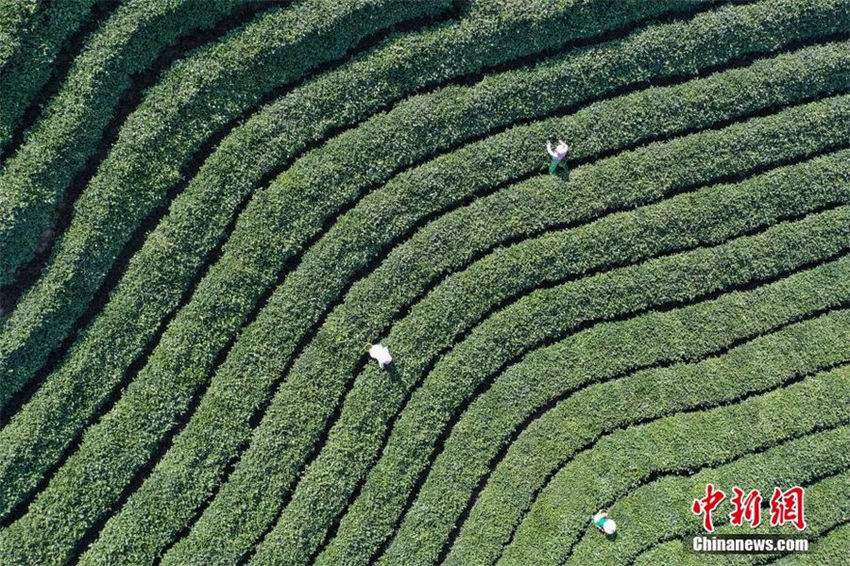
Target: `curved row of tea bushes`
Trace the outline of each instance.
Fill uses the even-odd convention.
[[[0,5],[0,93],[4,93],[0,100],[0,156],[4,155],[26,110],[55,71],[57,57],[64,46],[83,26],[91,16],[92,8],[104,0],[75,0],[63,2],[53,2],[40,5],[35,1],[8,0]]]
[[[275,377],[281,370],[281,364],[272,352],[276,352],[287,344],[284,342],[280,342],[278,338],[273,342],[268,342],[272,332],[286,340],[292,340],[291,338],[287,338],[286,333],[288,332],[287,327],[280,323],[281,317],[286,319],[292,316],[282,313],[295,312],[300,312],[300,308],[293,308],[292,295],[288,293],[278,292],[272,299],[267,307],[261,315],[258,324],[257,335],[262,337],[264,351],[269,352],[270,359],[266,359],[266,355],[257,355],[256,351],[258,339],[251,340],[248,344],[254,343],[254,346],[247,346],[251,348],[243,358],[247,358],[242,364],[248,363],[251,367],[250,371],[243,372],[242,375],[246,373],[256,377],[259,373],[258,364],[264,364],[267,369],[263,371],[269,375],[269,381],[273,381]],[[275,514],[274,509],[279,508],[280,502],[271,495],[271,491],[264,489],[262,493],[257,494],[258,497],[268,497],[271,507],[260,507],[255,505],[251,507],[251,512],[259,512],[263,515],[258,514],[262,521],[269,521]],[[340,371],[334,368],[350,365],[352,362],[340,359],[335,355],[333,361],[324,360],[323,365],[328,367],[334,371]],[[535,150],[529,147],[527,151],[529,155],[529,163],[528,167],[532,168],[536,167]],[[469,183],[475,186],[475,183],[481,183],[477,179],[490,173],[490,171],[481,171],[476,176],[470,178]],[[328,275],[319,276],[311,273],[312,277],[306,280],[315,281],[320,281],[327,285]],[[226,539],[229,544],[235,544],[235,535],[232,531],[233,528],[241,528],[239,527],[228,527],[227,531],[231,533]],[[300,379],[299,382],[290,386],[285,385],[286,390],[296,392],[300,391]],[[437,179],[428,179],[428,184],[425,186],[436,187],[439,185],[435,182],[442,177],[437,177]],[[447,168],[443,163],[447,160],[440,163],[440,168],[431,168],[430,170],[439,173]],[[505,136],[513,133],[515,139],[522,141],[525,137],[519,135],[513,130],[510,132],[506,132]],[[357,356],[359,357],[362,343],[357,340],[357,344],[353,347],[353,351],[358,352]],[[318,417],[319,411],[327,411],[327,407],[317,409],[317,413],[313,413],[310,418],[314,419]],[[606,139],[601,135],[600,140],[601,143],[614,143],[614,140]],[[638,123],[641,129],[648,127],[648,123]],[[464,166],[465,160],[455,160],[460,166]],[[430,202],[430,199],[423,193],[423,201]],[[298,454],[294,454],[294,458],[301,458],[303,453],[299,452]],[[250,329],[245,335],[245,339],[253,333]],[[315,305],[306,304],[304,307],[315,308]],[[228,505],[224,505],[224,509],[233,509],[233,507]],[[244,493],[237,491],[233,494],[240,493],[239,497],[244,497]],[[212,532],[220,532],[220,528],[211,529]],[[616,114],[622,118],[622,109]],[[326,400],[327,396],[324,394],[318,395]],[[276,457],[276,461],[280,462],[280,453]],[[215,378],[213,381],[213,387],[217,387]],[[486,143],[482,142],[479,146],[486,147]],[[253,410],[252,406],[248,405],[249,411]],[[225,414],[234,414],[234,411],[230,411]],[[622,108],[629,105],[625,104],[619,106]],[[244,512],[248,513],[250,511],[245,508]],[[513,165],[505,164],[506,168]],[[430,191],[426,194],[432,194],[434,191]],[[226,462],[228,458],[225,458],[222,463]],[[403,217],[399,221],[406,221]],[[350,359],[350,356],[346,356],[346,360]],[[500,176],[504,173],[497,172]],[[246,537],[252,536],[256,535],[246,535]],[[669,118],[669,114],[664,115]],[[266,328],[260,332],[261,328]],[[350,338],[346,336],[346,341]],[[315,434],[310,431],[310,435]],[[241,513],[243,508],[239,508]],[[701,116],[706,115],[702,112]],[[315,293],[309,296],[315,296]],[[288,349],[292,346],[286,346]],[[265,486],[268,487],[268,481]],[[502,147],[500,144],[497,148]],[[598,119],[594,121],[598,123]],[[264,320],[268,322],[260,322]],[[353,363],[357,363],[355,359]],[[295,404],[300,405],[300,402]],[[213,506],[217,505],[214,502]],[[389,201],[382,201],[386,203]],[[287,474],[291,472],[287,471]]]
[[[762,494],[771,493],[774,487],[788,488],[794,485],[806,486],[822,478],[846,472],[850,458],[850,428],[842,426],[800,438],[763,452],[750,455],[716,468],[709,468],[689,476],[664,476],[648,485],[638,488],[610,506],[609,513],[616,513],[623,527],[618,534],[616,545],[588,531],[569,559],[582,563],[586,560],[611,561],[631,561],[655,542],[697,533],[702,529],[702,524],[690,509],[692,501],[704,495],[706,483],[710,482],[717,486],[745,485],[749,489],[759,489]],[[729,518],[715,514],[715,523],[722,526]],[[843,375],[846,381],[848,373],[845,368]]]
[[[508,233],[521,234],[525,223],[533,235],[534,230],[549,223],[580,218],[588,213],[583,210],[585,206],[605,208],[606,204],[603,194],[590,192],[587,184],[596,185],[607,192],[617,194],[627,199],[621,206],[627,208],[641,202],[641,197],[616,190],[610,181],[616,177],[592,176],[585,173],[596,172],[594,168],[577,168],[570,182],[574,191],[564,191],[562,185],[546,186],[547,178],[538,183],[531,181],[483,199],[472,206],[446,217],[453,222],[436,222],[414,238],[414,246],[406,243],[398,248],[375,274],[357,285],[363,291],[357,293],[358,301],[345,304],[344,309],[351,313],[373,310],[385,300],[386,289],[398,289],[402,291],[410,285],[405,280],[415,283],[417,278],[410,278],[413,257],[424,263],[422,269],[433,269],[439,271],[452,271],[472,254],[464,249],[469,245],[485,250],[497,244]],[[429,336],[415,330],[417,326],[409,327],[399,334],[413,348],[410,353],[405,346],[401,354],[406,359],[411,355],[421,356],[428,351],[433,356],[453,334],[473,324],[477,317],[506,298],[543,280],[554,280],[589,270],[636,260],[661,251],[667,245],[663,242],[673,242],[679,232],[673,227],[666,236],[664,222],[658,221],[658,232],[624,242],[622,252],[616,249],[621,244],[611,244],[612,238],[595,230],[579,232],[590,240],[599,239],[599,254],[588,253],[589,257],[576,256],[576,250],[582,251],[588,248],[578,239],[555,235],[542,238],[530,245],[516,246],[508,253],[494,254],[494,261],[484,262],[481,267],[463,275],[462,284],[457,279],[449,288],[458,301],[441,305],[443,312],[432,312],[427,323],[420,322],[419,326],[430,328]],[[763,181],[765,189],[756,194],[772,194],[773,202],[792,216],[797,204],[803,210],[825,204],[844,202],[845,196],[840,184],[846,177],[840,167],[813,183],[825,187],[825,194],[813,188],[812,196],[819,205],[813,203],[806,205],[792,197],[788,202],[781,202],[783,196],[794,195],[797,185],[806,175],[794,181],[793,168],[769,177],[771,181],[762,178],[745,186],[756,186]],[[669,160],[689,172],[681,181],[684,186],[707,181],[713,175],[729,175],[734,168],[731,161],[723,174],[718,169],[714,159],[723,160],[724,154],[732,157],[740,155],[743,146],[728,150],[704,142],[704,151],[695,151],[692,144],[708,141],[709,136],[697,135],[681,140],[679,157]],[[387,389],[395,389],[377,371],[362,382],[370,393],[359,392],[369,404],[356,410],[364,415],[392,414],[392,408],[398,401],[389,402]],[[334,471],[323,469],[316,472],[323,481],[340,480],[354,473],[356,468],[352,463],[353,453],[363,455],[375,449],[359,450],[351,438],[358,433],[340,431],[341,437],[346,439],[345,449],[332,459]],[[697,198],[690,199],[689,195],[670,202],[670,207],[663,205],[651,207],[646,211],[653,219],[666,217],[660,210],[669,210],[673,219],[678,217],[672,210],[686,210],[685,206],[696,206]],[[292,523],[307,529],[325,513],[331,513],[331,507],[323,504],[320,510],[313,510],[295,514]],[[647,185],[664,192],[663,185],[656,179],[643,178],[631,161],[632,187],[641,186],[645,180]],[[656,159],[662,148],[650,146],[642,155],[656,167],[648,166],[645,171],[670,170],[658,166]],[[320,498],[336,491],[335,486],[323,485],[309,490],[312,495],[303,495],[305,504],[311,502],[314,496]],[[761,128],[756,121],[749,125],[730,129],[724,133],[730,140],[748,128],[753,132]],[[724,229],[710,227],[706,233],[710,239],[720,237]],[[367,332],[375,332],[381,323],[377,320],[363,325]],[[759,142],[753,141],[752,147],[776,147],[764,138]],[[633,236],[642,222],[629,222],[630,227],[626,232]],[[829,170],[841,160],[826,159],[822,164]],[[325,354],[323,366],[331,366],[337,361]],[[832,118],[824,118],[824,132],[831,127]],[[621,220],[612,218],[600,226],[611,226]],[[706,178],[700,178],[703,167],[713,172]],[[480,286],[481,281],[499,281],[498,285]],[[688,156],[699,155],[708,156],[701,160],[689,160]],[[381,431],[385,426],[376,424],[368,430]],[[346,364],[354,364],[361,353],[353,352],[354,358]],[[707,213],[706,218],[716,222],[716,213]],[[389,271],[392,258],[402,259]],[[792,140],[793,136],[783,132],[776,135]],[[814,165],[811,174],[818,178],[818,165]],[[604,252],[607,248],[613,255],[609,262]],[[362,423],[362,417],[352,417],[352,423]],[[290,403],[300,403],[304,400],[292,397]],[[645,242],[656,240],[661,233],[657,244],[647,245]],[[796,114],[801,118],[804,114],[801,107]],[[704,208],[696,207],[704,212],[711,209],[708,205]],[[819,111],[812,109],[811,115],[820,115]],[[674,226],[684,226],[686,222],[676,222]],[[629,160],[613,158],[622,164]],[[293,386],[294,396],[301,388]],[[795,122],[800,118],[791,118],[787,122]],[[482,226],[492,227],[487,233]],[[735,231],[734,222],[728,229]],[[722,194],[728,194],[727,190],[718,190]],[[451,237],[438,237],[450,233]],[[380,437],[380,432],[370,433]],[[334,330],[339,331],[341,327],[337,325]],[[354,333],[353,328],[345,334]],[[272,473],[269,468],[263,473]],[[674,190],[675,184],[667,189]],[[610,232],[616,233],[621,227]],[[642,164],[639,169],[644,172]],[[700,232],[696,230],[697,239]],[[649,212],[656,209],[660,212]]]
[[[0,4],[0,72],[8,62],[27,36],[32,30],[31,22],[39,7],[37,0],[3,0]]]
[[[97,149],[106,128],[114,114],[121,95],[131,86],[131,76],[141,73],[153,63],[161,50],[182,34],[210,26],[247,0],[190,0],[182,1],[150,0],[120,5],[87,41],[83,51],[76,57],[63,84],[43,112],[41,118],[31,129],[24,143],[0,170],[0,220],[0,285],[11,283],[18,267],[31,259],[42,233],[53,225],[57,208],[70,183]],[[119,144],[126,144],[128,136],[144,138],[155,122],[140,117],[135,133],[119,136]],[[80,1],[53,3],[54,9],[71,17]],[[173,95],[180,91],[178,82],[169,91]],[[133,177],[121,179],[132,187]],[[25,76],[21,79],[27,81],[33,77]],[[154,159],[155,152],[146,156]]]
[[[548,479],[571,457],[575,450],[592,442],[595,436],[610,429],[592,416],[589,421],[580,418],[590,406],[582,408],[576,421],[560,417],[586,399],[609,392],[611,397],[622,399],[631,392],[637,394],[652,386],[654,377],[676,377],[690,366],[672,373],[662,368],[674,362],[696,362],[704,357],[722,353],[732,346],[741,345],[739,352],[751,352],[762,345],[807,337],[806,329],[814,329],[807,343],[819,340],[819,323],[800,325],[778,337],[758,338],[846,304],[850,297],[847,274],[850,269],[850,258],[843,258],[748,292],[727,294],[721,298],[668,312],[647,314],[623,323],[605,324],[573,336],[526,359],[496,382],[488,395],[471,406],[470,417],[488,404],[486,399],[503,397],[499,393],[513,390],[511,377],[524,375],[524,370],[538,369],[540,383],[555,382],[559,376],[568,376],[562,397],[575,391],[573,400],[563,401],[545,418],[530,417],[511,438],[515,439],[496,462],[489,461],[490,472],[447,558],[448,563],[494,563]],[[727,392],[719,392],[707,387],[683,397],[681,407],[708,406],[712,396],[718,402],[778,385],[774,380],[760,384],[741,383]],[[815,368],[819,360],[832,359],[839,354],[817,351],[812,353]],[[635,414],[629,409],[623,409],[623,418],[612,422],[613,426]],[[594,368],[587,378],[581,378],[589,367]],[[466,431],[467,427],[459,422],[456,429]],[[695,367],[711,366],[714,362],[708,361]],[[649,414],[664,410],[662,405]]]
[[[627,213],[603,220],[554,247],[553,258],[569,250],[577,258],[592,257],[591,270],[606,262],[634,261],[639,254],[659,254],[680,250],[683,242],[687,246],[712,244],[830,204],[850,201],[846,188],[850,178],[850,167],[837,175],[819,175],[817,165],[806,163],[798,167],[804,171],[812,165],[811,176],[782,170],[733,186],[710,187],[692,195],[683,195],[640,210],[640,214]],[[385,560],[436,559],[444,542],[466,506],[468,499],[503,443],[508,441],[512,430],[536,409],[575,385],[574,379],[556,378],[545,382],[537,371],[539,362],[527,360],[500,376],[493,388],[479,398],[457,424],[442,453],[438,456],[416,501],[406,516]],[[805,204],[797,198],[800,186],[811,187],[815,201]],[[822,158],[836,166],[850,156],[849,152],[841,152],[833,158]],[[579,273],[589,270],[583,266],[574,271]],[[607,424],[617,421],[608,415]]]
[[[251,399],[257,404],[267,386],[247,392],[245,377],[267,374],[265,383],[272,383],[276,371],[273,366],[262,372],[258,371],[257,361],[279,351],[279,346],[272,344],[261,345],[260,336],[268,337],[269,333],[281,328],[279,315],[269,321],[274,326],[257,333],[257,339],[247,343],[247,354],[234,354],[212,383],[209,397],[200,403],[197,416],[193,418],[185,432],[178,437],[173,451],[166,456],[137,494],[132,495],[127,505],[117,517],[108,523],[105,532],[112,538],[114,546],[126,549],[129,544],[126,539],[132,539],[134,544],[153,544],[152,538],[162,546],[163,534],[154,539],[151,516],[162,514],[172,521],[189,516],[215,478],[216,469],[220,470],[236,453],[237,447],[247,438],[247,431],[235,430],[223,425],[223,420],[232,421],[236,414],[247,423],[254,409]],[[815,143],[830,143],[828,132],[836,117],[824,107],[821,112],[813,113],[830,126],[824,129],[800,116],[782,121],[798,123],[804,130],[813,132]],[[704,165],[713,175],[727,175],[734,171],[736,160],[728,160],[720,168],[715,161],[710,160]],[[721,150],[717,147],[706,152],[718,159],[738,154],[744,146],[738,144],[735,149]],[[771,145],[763,127],[750,124],[749,128],[759,137],[758,145]],[[645,171],[659,171],[658,162],[652,160],[653,152],[644,151],[642,158],[649,161]],[[141,516],[148,517],[143,533],[134,531],[134,536],[126,536],[132,525],[141,525]],[[187,468],[188,463],[203,457],[210,467],[209,471],[195,466]],[[789,154],[777,146],[771,153],[772,158],[781,159]],[[696,164],[692,164],[686,183],[697,181]],[[502,207],[493,198],[494,202],[485,208],[475,207],[483,213]],[[170,528],[172,533],[179,528],[179,523],[163,522],[162,530]],[[238,384],[241,392],[237,399],[225,394]],[[100,541],[92,547],[91,556],[98,557],[101,552]],[[202,471],[203,475],[189,485],[185,482]],[[795,140],[804,146],[808,143],[804,134]],[[220,452],[215,461],[211,459],[211,447]],[[329,259],[334,263],[345,261],[345,256]],[[603,178],[596,181],[600,188],[609,181]],[[580,187],[583,176],[577,172],[576,182]],[[461,218],[456,224],[460,226],[471,224]],[[558,209],[558,200],[553,198],[552,210]],[[434,226],[434,231],[445,230],[446,226]],[[815,151],[815,146],[808,146],[805,151]],[[682,144],[683,148],[679,160],[684,155],[686,144]],[[315,277],[316,281],[325,282],[328,280]],[[733,138],[733,132],[728,132],[726,137]],[[783,132],[782,137],[794,138]],[[299,312],[299,306],[289,311]],[[233,352],[239,352],[243,342]],[[211,462],[219,462],[215,468]],[[420,242],[429,240],[424,236]]]
[[[541,550],[531,554],[540,563],[559,563],[587,529],[588,508],[624,495],[651,475],[714,465],[743,452],[762,448],[770,438],[781,439],[850,420],[847,407],[834,403],[834,399],[841,398],[848,383],[846,368],[808,377],[802,382],[748,400],[741,404],[709,410],[712,404],[734,401],[740,396],[767,390],[797,376],[810,374],[850,360],[850,312],[843,310],[789,328],[733,350],[728,354],[689,366],[675,366],[654,372],[659,380],[640,393],[658,396],[664,412],[690,411],[610,433],[590,444],[558,471],[540,495],[502,557],[509,562],[528,560],[532,546]],[[605,414],[616,413],[615,405],[623,406],[623,398],[616,396],[624,390],[617,387],[599,407],[611,407]],[[681,435],[681,426],[687,424],[693,432],[687,449],[666,434]],[[604,476],[588,482],[588,476],[598,473],[587,468],[591,462],[598,464],[600,459],[607,460]],[[631,415],[631,419],[649,419],[657,416],[660,411],[642,413],[638,410]],[[562,420],[573,418],[561,407],[550,418]],[[728,419],[728,426],[719,426],[710,435],[708,426],[717,423],[717,419]],[[734,424],[748,418],[748,435]],[[627,422],[617,417],[611,428]],[[583,413],[575,418],[575,423],[588,418]],[[646,450],[646,441],[656,445],[654,450]],[[644,372],[636,376],[647,386]],[[672,398],[674,394],[682,396],[682,402]],[[644,449],[642,457],[635,454]]]
[[[342,353],[313,347],[311,367],[335,371],[342,381],[363,355],[358,345],[379,335],[395,314],[421,297],[434,277],[457,269],[474,256],[476,249],[486,251],[512,235],[528,236],[550,225],[587,220],[604,213],[608,207],[625,209],[738,171],[740,155],[749,154],[757,162],[793,155],[800,149],[777,150],[787,141],[815,143],[803,152],[808,153],[827,139],[835,119],[817,103],[812,108],[798,107],[774,116],[662,144],[653,144],[631,155],[625,154],[573,172],[570,182],[574,192],[547,178],[535,179],[493,195],[436,222],[396,249],[376,272],[359,283],[336,316],[335,334],[343,333],[352,345]],[[390,336],[394,349],[420,372],[463,330],[502,301],[545,280],[557,280],[573,269],[572,256],[556,246],[550,254],[546,246],[556,239],[541,238],[538,246],[517,246],[441,285],[441,299],[431,301],[436,309],[402,326]],[[312,496],[320,497],[321,510],[300,515],[305,531],[333,516],[367,464],[378,447],[374,446],[411,382],[385,378],[370,369],[354,386],[360,403],[343,409],[352,429],[339,431],[342,450],[329,460],[332,470],[322,467],[317,476],[335,482],[333,488],[325,484],[302,495],[309,502]],[[264,477],[269,506],[278,505],[278,491],[269,489],[272,476],[288,481],[277,466],[285,448],[272,439],[290,436],[296,420],[271,423],[256,455],[257,468],[246,474],[245,485],[250,485],[250,477]],[[319,388],[307,398],[302,394],[316,378],[315,370],[302,380],[293,380],[301,374],[293,372],[277,402],[282,406],[320,406],[329,396],[327,389]],[[631,183],[612,192],[628,169]],[[798,136],[784,129],[791,123],[802,126]],[[756,157],[762,148],[770,147],[770,156]],[[362,434],[369,440],[360,445],[352,439]],[[359,425],[367,415],[372,425],[364,429]],[[243,485],[233,489],[233,497],[240,497]],[[819,132],[808,142],[804,131]],[[807,116],[822,121],[822,127],[814,125]],[[667,177],[666,173],[678,171],[683,175]],[[323,497],[334,497],[332,507]],[[357,314],[369,311],[369,318]]]
[[[316,141],[329,131],[357,120],[392,100],[428,85],[536,50],[556,47],[574,38],[591,35],[669,10],[696,9],[711,5],[713,1],[692,3],[685,1],[641,6],[639,2],[631,1],[612,6],[601,21],[591,5],[560,11],[526,11],[524,7],[495,14],[473,9],[458,22],[420,33],[399,35],[340,69],[321,75],[314,81],[266,108],[229,147],[248,152],[238,167],[249,177],[245,182],[256,183],[277,164],[268,164],[270,157],[279,155],[284,162],[308,142]],[[104,274],[92,273],[92,281],[75,290],[68,288],[74,280],[66,280],[62,284],[44,285],[39,295],[30,298],[31,308],[22,309],[16,326],[7,331],[6,347],[13,361],[28,360],[27,364],[7,362],[0,354],[0,373],[6,374],[10,390],[16,390],[31,377],[47,356],[72,329],[72,323],[89,302]],[[832,0],[779,0],[786,6],[767,17],[758,10],[739,18],[751,30],[736,36],[739,41],[751,34],[750,50],[775,48],[775,34],[788,34],[791,41],[829,32],[828,22],[835,21]],[[492,50],[476,39],[475,31],[497,28],[499,37],[507,30],[515,30],[514,42]],[[652,58],[652,52],[638,58],[637,62],[645,66]],[[304,201],[309,208],[316,200],[305,196]],[[650,48],[653,42],[642,41],[642,50]],[[662,52],[661,47],[653,47],[653,54]],[[100,229],[110,233],[108,222]],[[736,14],[728,13],[724,19],[731,20]],[[479,89],[486,99],[488,89]],[[575,26],[557,27],[558,22]],[[534,30],[546,32],[535,36]],[[0,339],[0,353],[5,349]],[[179,284],[180,275],[173,278]],[[436,3],[428,3],[435,10]]]
[[[328,3],[323,0],[305,0],[292,7],[272,11],[176,64],[157,85],[150,89],[139,109],[127,119],[111,152],[75,205],[74,217],[43,274],[21,300],[4,325],[0,337],[0,374],[4,401],[36,372],[50,353],[70,331],[95,294],[124,245],[149,214],[164,202],[170,188],[181,180],[181,170],[197,150],[197,146],[245,110],[253,107],[274,88],[297,79],[316,65],[339,57],[365,36],[394,23],[420,15],[424,5],[436,7],[442,3],[411,3],[400,0],[353,0],[344,11],[337,3],[333,18],[327,18]],[[49,209],[31,187],[26,194],[38,211]],[[28,230],[39,223],[31,220],[24,223]],[[323,38],[326,33],[334,36],[332,43]]]
[[[333,562],[343,556],[371,556],[392,532],[404,509],[408,494],[426,468],[429,455],[434,451],[442,430],[470,395],[503,369],[532,348],[560,338],[566,333],[613,318],[690,303],[700,297],[778,277],[787,272],[828,259],[847,250],[850,245],[850,208],[845,206],[812,216],[798,222],[777,225],[756,236],[740,238],[718,246],[657,259],[531,293],[490,317],[437,364],[420,387],[414,391],[409,402],[398,418],[380,459],[370,472],[359,495],[343,518],[335,537],[319,558],[320,563]],[[477,360],[473,366],[464,362],[471,359]]]
[[[181,364],[185,363],[183,359],[179,356],[174,355],[174,353],[170,353],[167,355],[169,355],[173,358],[175,358],[179,359]]]
[[[806,565],[839,564],[843,561],[837,557],[846,557],[848,548],[845,534],[850,510],[850,470],[827,478],[807,487],[805,515],[808,526],[804,535],[809,541],[809,551],[784,554],[725,556],[721,563],[733,565],[758,564],[801,564]],[[679,539],[659,544],[642,553],[634,562],[637,566],[647,566],[659,564],[675,564],[683,566],[700,566],[705,564],[705,556],[689,552]],[[769,499],[762,501],[762,524],[755,528],[726,525],[716,527],[715,534],[739,534],[744,528],[747,534],[779,534],[800,535],[791,525],[771,527],[765,519],[770,514]]]

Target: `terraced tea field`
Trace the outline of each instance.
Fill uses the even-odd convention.
[[[0,0],[0,564],[585,564],[848,564],[850,555],[850,2],[844,0],[82,0]],[[807,554],[705,555],[688,552],[682,540],[703,530],[691,507],[709,484],[761,489],[797,485],[806,488]],[[717,533],[795,534],[793,526],[735,527],[718,510]],[[560,138],[572,147],[557,174],[550,175],[546,143]],[[600,508],[617,520],[617,536],[605,537],[590,521]],[[382,369],[366,352],[376,342],[388,346],[394,362]]]

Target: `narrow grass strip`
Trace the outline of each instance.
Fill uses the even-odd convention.
[[[846,189],[850,180],[850,167],[835,176],[828,174],[823,178],[826,199],[805,204],[797,200],[800,186],[816,186],[820,183],[807,175],[794,175],[811,167],[815,177],[819,176],[816,162],[780,170],[739,184],[707,188],[695,194],[683,195],[637,211],[606,218],[553,245],[552,251],[538,250],[537,256],[556,257],[568,249],[579,262],[589,262],[567,271],[577,274],[612,264],[617,265],[693,246],[715,244],[730,238],[815,209],[830,203],[850,202]],[[538,407],[564,392],[594,378],[595,371],[545,381],[553,372],[540,373],[542,356],[534,356],[511,368],[497,380],[494,386],[475,401],[458,423],[432,468],[416,502],[407,514],[384,560],[435,561],[452,529],[463,512],[474,488],[488,470],[488,466],[503,443],[509,441],[510,432]],[[850,157],[850,153],[841,152],[832,163],[840,169],[839,163]],[[606,423],[616,423],[623,411],[612,415],[606,412]],[[829,169],[830,155],[821,163]]]
[[[582,423],[590,423],[592,441],[560,468],[538,498],[502,558],[513,563],[525,561],[531,556],[541,563],[561,563],[572,546],[586,530],[589,507],[617,497],[654,474],[712,465],[744,450],[756,449],[746,443],[778,438],[848,418],[847,408],[834,404],[834,398],[841,397],[848,382],[846,368],[811,377],[787,387],[782,383],[850,360],[850,312],[843,310],[800,324],[735,349],[719,358],[637,374],[634,380],[619,382],[606,393],[600,386],[564,403],[542,418],[560,422],[560,429],[572,428],[576,433],[560,435],[568,455],[582,444],[569,441],[570,436],[578,440],[583,433],[578,430]],[[637,393],[635,409],[607,426],[588,410],[572,415],[571,410],[588,400],[596,407],[609,406],[608,417],[627,404],[621,393]],[[695,433],[691,447],[685,448],[664,433],[679,433],[686,422]],[[632,420],[647,420],[682,410],[706,412],[688,412],[686,421],[677,421],[681,416],[666,417],[619,433]],[[779,386],[777,390],[729,408],[710,409],[714,404],[728,403],[753,393]],[[588,474],[598,477],[599,469],[591,471],[588,465],[607,458],[604,477],[587,484]],[[698,432],[728,415],[730,428],[720,426],[712,436]],[[743,435],[735,424],[738,414],[749,420],[749,435]],[[659,399],[659,409],[641,410],[652,404],[652,398]],[[652,444],[657,445],[640,456],[635,453]],[[816,405],[821,399],[832,400],[827,406]],[[577,485],[593,486],[575,492]]]
[[[259,372],[258,363],[264,364],[268,369],[262,371],[268,375],[270,381],[275,379],[282,369],[277,352],[279,349],[285,347],[290,348],[293,346],[287,346],[287,342],[283,342],[277,341],[273,343],[268,343],[268,337],[273,334],[281,336],[280,340],[287,340],[292,345],[297,338],[287,338],[285,332],[289,332],[285,326],[281,325],[281,319],[285,320],[291,318],[300,314],[303,309],[313,309],[317,307],[310,302],[315,302],[315,297],[317,292],[324,292],[321,290],[303,294],[306,297],[311,297],[310,301],[303,305],[293,302],[291,294],[286,293],[286,285],[280,291],[273,296],[268,306],[258,320],[257,335],[262,335],[265,343],[262,349],[268,353],[268,360],[265,355],[261,356],[257,355],[258,341],[254,340],[247,341],[246,346],[250,348],[248,355],[242,354],[243,358],[249,358],[244,361],[239,363],[243,364],[247,363],[251,366],[251,370],[244,370],[238,375],[243,375],[248,374],[257,376]],[[274,517],[274,509],[280,506],[280,501],[273,496],[271,491],[262,489],[263,493],[257,493],[257,497],[269,500],[269,505],[262,507],[255,505],[250,508],[240,508],[245,514],[258,512],[261,521],[267,521]],[[304,277],[306,281],[314,283],[318,281],[322,282],[326,288],[330,275],[318,275],[314,273],[308,278]],[[222,544],[236,544],[237,538],[233,531],[236,526],[225,529],[232,534],[226,537],[222,537],[223,541]],[[353,362],[350,361],[350,356],[346,356],[347,363],[355,363],[361,354],[360,347],[362,343],[358,341],[356,347],[347,349],[350,353],[352,351],[356,352]],[[314,419],[324,412],[326,412],[330,409],[325,402],[324,406],[315,407],[316,411],[310,418]],[[328,367],[336,372],[343,371],[346,375],[350,375],[350,369],[335,369],[343,366],[335,361]],[[432,176],[421,176],[428,181],[426,187],[437,187],[435,180]],[[599,144],[616,142],[608,136],[600,136]],[[391,204],[394,199],[382,199],[378,202],[383,206],[396,206]],[[286,386],[288,391],[301,391],[300,379],[298,385]],[[433,261],[427,259],[429,266],[429,271],[432,277],[440,272],[432,270],[433,265]],[[357,328],[356,332],[363,332],[361,321],[354,325]],[[228,513],[235,510],[234,506],[226,505],[222,507],[227,510]],[[481,173],[479,173],[470,179],[470,183],[475,183],[477,178],[481,178]],[[332,264],[327,261],[315,263],[326,267]],[[216,528],[209,531],[212,533],[222,533],[222,529]],[[251,335],[254,331],[250,329],[246,333],[243,339],[247,340],[247,336]],[[529,148],[529,152],[530,156],[535,155],[536,150]],[[235,520],[241,523],[242,519],[235,518],[231,519],[227,518],[227,522]],[[669,113],[665,113],[665,123],[669,123]],[[401,183],[399,186],[411,188],[409,181],[407,184]],[[532,164],[537,160],[532,157],[528,158],[532,163],[531,168],[536,166]],[[427,170],[432,171],[438,170],[429,164]],[[423,202],[431,202],[432,199],[427,198],[423,195]],[[588,119],[588,123],[598,123],[599,119],[593,120]],[[357,257],[369,257],[365,252],[362,256],[359,251]],[[319,396],[326,400],[328,394],[320,394]],[[457,162],[463,166],[464,160],[458,160],[451,163]],[[240,491],[238,497],[244,497],[244,492]],[[299,459],[304,457],[298,453],[295,457]],[[205,542],[203,546],[206,548],[211,543]],[[646,123],[641,123],[640,128],[646,127]],[[483,147],[487,147],[486,143],[478,144]],[[409,175],[414,176],[418,172],[414,171]],[[396,218],[392,215],[387,215],[386,218]],[[263,473],[263,477],[268,477],[268,473]],[[247,532],[255,532],[259,529],[255,529]],[[317,433],[310,431],[311,436]],[[700,115],[704,115],[702,107]],[[401,217],[397,219],[401,221],[405,219]],[[266,324],[271,325],[264,330]],[[279,453],[276,461],[280,461]],[[404,176],[398,178],[401,182]],[[427,193],[433,195],[433,190]],[[441,161],[438,160],[433,163],[436,164]],[[246,534],[246,537],[255,535]],[[233,410],[228,413],[233,415]],[[625,108],[625,104],[619,108]],[[634,103],[631,107],[637,107]],[[302,275],[299,275],[298,282]],[[350,338],[346,336],[346,341]],[[286,474],[290,473],[287,469]],[[341,259],[336,261],[345,261]],[[345,322],[346,326],[350,324]],[[237,350],[241,347],[237,346]],[[291,430],[291,428],[283,427]],[[285,485],[285,481],[281,484]],[[442,176],[436,178],[442,178]]]

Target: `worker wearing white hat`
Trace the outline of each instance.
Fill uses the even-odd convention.
[[[392,357],[387,347],[379,343],[377,344],[371,345],[368,351],[371,358],[377,360],[379,367],[383,369],[392,362]]]
[[[617,527],[615,521],[609,518],[606,512],[600,510],[595,516],[594,514],[592,521],[595,526],[609,536],[613,535],[616,531]]]
[[[561,166],[566,170],[566,165],[564,162],[565,158],[570,150],[569,144],[561,140],[558,140],[558,144],[553,148],[551,141],[547,141],[546,149],[551,158],[549,169],[549,173],[556,176],[558,167]]]

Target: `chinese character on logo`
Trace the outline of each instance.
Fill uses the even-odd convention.
[[[704,514],[704,529],[708,532],[713,532],[714,528],[711,514],[716,507],[724,500],[726,496],[724,492],[720,490],[715,490],[712,484],[708,483],[706,487],[706,494],[704,498],[694,500],[692,507],[693,513],[699,515]]]
[[[796,486],[783,492],[780,488],[776,487],[770,501],[770,526],[779,526],[789,523],[793,524],[798,531],[804,530],[807,527],[804,516],[804,491],[802,487]]]
[[[760,524],[761,518],[760,514],[761,508],[762,497],[758,489],[753,489],[744,497],[744,491],[737,486],[733,486],[734,495],[731,497],[730,501],[733,506],[733,510],[730,514],[730,523],[735,526],[741,526],[745,519],[753,529]]]

